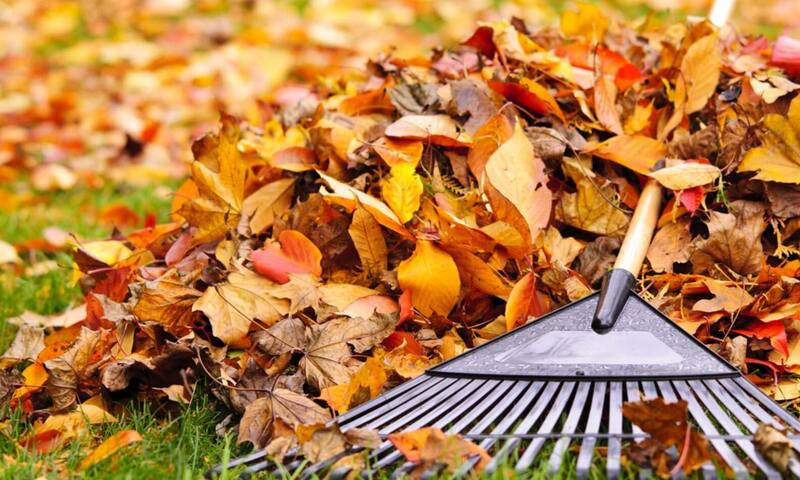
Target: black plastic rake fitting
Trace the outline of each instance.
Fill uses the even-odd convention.
[[[593,318],[591,326],[596,333],[605,334],[611,331],[616,323],[625,305],[636,279],[632,273],[624,269],[619,268],[615,268],[608,271],[604,277],[596,309]]]

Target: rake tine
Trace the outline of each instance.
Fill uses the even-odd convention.
[[[431,387],[443,379],[435,377],[427,377],[423,375],[415,378],[404,383],[389,390],[383,394],[377,397],[373,401],[363,403],[357,406],[345,413],[337,417],[334,421],[341,425],[361,415],[371,409],[379,407],[403,394],[424,384]]]
[[[738,399],[739,403],[756,417],[760,422],[768,424],[779,430],[785,430],[785,426],[778,422],[775,418],[762,408],[759,403],[740,388],[736,383],[729,379],[723,379],[718,381],[732,397]]]
[[[689,411],[705,434],[712,435],[718,435],[718,432],[699,404],[686,383],[682,381],[675,381],[673,383],[680,397],[688,402]],[[740,478],[744,479],[749,477],[747,469],[741,462],[737,456],[730,448],[725,441],[717,439],[709,439],[711,443],[723,459],[733,471],[736,478]]]
[[[476,425],[468,432],[471,434],[479,434],[491,426],[491,425],[506,409],[512,402],[518,398],[535,398],[542,385],[541,381],[532,384],[520,381],[515,383],[512,388],[510,393],[503,398],[494,409],[493,409]],[[525,406],[525,402],[519,400],[508,414],[492,431],[492,433],[504,433],[509,426],[522,414]],[[474,468],[480,458],[476,456],[468,459],[453,475],[453,479],[457,479],[465,475]],[[480,444],[481,448],[487,450],[497,441],[494,439],[485,439]]]
[[[329,480],[342,480],[346,479],[349,474],[353,469],[350,467],[344,466],[342,467],[338,467],[332,470],[329,475]]]
[[[628,402],[637,402],[642,400],[642,391],[640,390],[638,382],[634,381],[630,382],[625,382]],[[652,470],[648,468],[642,468],[639,472],[639,477],[643,479],[650,478],[652,475]],[[632,434],[633,433],[638,435],[644,432],[635,424],[631,423]],[[641,437],[634,440],[637,444],[642,441]]]
[[[611,479],[615,479],[619,476],[620,469],[621,439],[615,436],[622,434],[622,384],[619,382],[611,382],[610,386],[609,401],[609,429],[608,434],[615,435],[608,439],[607,456],[607,476]]]
[[[739,386],[759,403],[766,406],[773,414],[785,422],[794,429],[800,431],[800,421],[782,408],[754,385],[745,378],[740,377],[734,380]]]
[[[658,398],[657,390],[654,382],[650,381],[642,381],[642,388],[644,392],[644,399],[653,399]]]
[[[221,474],[224,468],[230,469],[243,464],[247,464],[264,458],[268,455],[265,449],[260,449],[258,451],[233,459],[227,463],[227,465],[220,464],[206,471],[205,478],[210,479],[217,475]]]
[[[428,425],[430,421],[442,413],[447,412],[444,416],[435,421],[432,425],[441,428],[470,408],[473,404],[481,399],[485,394],[490,393],[497,383],[495,380],[490,380],[478,386],[477,391],[474,387],[463,392],[462,398],[466,396],[467,400],[458,402],[454,409],[443,410],[443,406],[424,417],[415,423],[420,426]],[[376,463],[375,468],[383,468],[393,463],[403,455],[396,450]],[[373,454],[376,456],[382,453],[378,450]]]
[[[605,399],[606,389],[607,384],[604,382],[595,382],[589,416],[585,429],[586,433],[598,433],[602,416]],[[589,437],[583,439],[577,461],[577,478],[584,479],[588,477],[597,440],[596,437]]]
[[[588,382],[579,382],[577,392],[573,398],[571,407],[562,429],[562,433],[574,433],[585,408],[586,400],[590,388],[592,384]],[[571,441],[570,437],[562,436],[556,443],[549,459],[548,471],[551,475],[555,475],[559,471],[564,454]]]
[[[566,382],[562,384],[560,392],[538,430],[538,433],[550,434],[559,419],[571,397],[577,382]],[[544,444],[547,439],[540,437],[532,440],[528,447],[525,450],[515,466],[516,472],[521,472],[529,467]],[[584,401],[586,395],[584,391]]]
[[[419,387],[399,396],[373,410],[371,410],[364,415],[342,424],[343,427],[359,427],[376,428],[384,422],[390,421],[417,407],[445,390],[457,380],[449,378],[434,384],[430,387],[424,383],[417,386]]]
[[[689,381],[688,384],[690,388],[710,412],[717,421],[728,434],[741,434],[742,432],[733,421],[730,416],[723,411],[715,399],[712,398],[708,391],[702,383],[698,381]],[[735,441],[739,446],[753,461],[769,479],[777,479],[781,478],[780,473],[771,466],[755,449],[751,441],[742,439]]]
[[[668,402],[673,403],[678,401],[678,398],[670,383],[667,381],[659,381],[657,384],[663,398]],[[716,479],[716,469],[712,462],[708,462],[702,466],[704,479]]]
[[[558,388],[561,382],[547,382],[546,386],[533,406],[528,412],[520,424],[515,428],[514,433],[526,433],[536,421],[549,403],[555,392]],[[486,471],[489,475],[496,470],[498,463],[504,459],[516,446],[520,442],[520,438],[514,438],[507,441],[503,447],[495,453],[494,457],[486,467]],[[497,433],[506,433],[505,429]],[[523,408],[527,405],[522,404]]]
[[[304,469],[300,478],[302,480],[310,480],[314,475],[327,469],[341,459],[365,450],[364,447],[357,446],[348,448],[322,461],[316,463]]]

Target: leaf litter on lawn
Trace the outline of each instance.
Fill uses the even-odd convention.
[[[795,248],[800,217],[768,191],[800,189],[791,173],[800,100],[787,72],[772,62],[766,42],[698,21],[634,30],[585,6],[561,19],[563,30],[529,28],[521,21],[486,23],[463,45],[412,60],[389,54],[377,56],[365,67],[309,85],[314,94],[302,109],[271,109],[263,125],[222,112],[218,130],[194,142],[191,175],[174,195],[170,222],[74,246],[74,279],[85,289],[85,316],[69,323],[23,315],[18,339],[4,355],[0,398],[37,421],[20,446],[39,451],[53,450],[87,431],[84,424],[113,418],[113,407],[99,401],[108,394],[165,403],[190,399],[196,382],[207,377],[215,397],[242,418],[235,427],[239,440],[278,455],[297,445],[313,459],[351,445],[374,444],[368,432],[342,432],[319,425],[434,365],[591,292],[614,254],[644,182],[651,176],[669,190],[639,290],[670,318],[742,368],[758,384],[791,386],[800,370],[800,283],[800,252]],[[711,455],[700,434],[686,427],[684,405],[664,409],[667,424],[652,427],[650,449],[629,452],[630,460],[650,461],[661,474],[676,467],[663,464],[662,450],[673,445],[691,445],[680,466],[690,472]],[[465,440],[431,429],[391,438],[408,460],[423,463],[486,452]],[[89,465],[138,437],[132,432],[112,439],[85,462]],[[782,95],[753,85],[763,75],[782,79]],[[659,406],[638,405],[635,421],[650,422]],[[782,388],[781,399],[799,398],[800,388]],[[124,224],[125,211],[107,214]],[[775,168],[764,151],[778,152]]]

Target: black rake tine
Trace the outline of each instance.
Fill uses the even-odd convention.
[[[742,432],[728,414],[723,411],[719,404],[710,394],[703,384],[698,381],[689,381],[688,385],[717,421],[728,434],[741,434]],[[781,475],[777,470],[756,451],[753,443],[749,440],[740,439],[735,441],[738,446],[747,454],[769,479],[780,479]]]
[[[561,386],[561,390],[553,403],[537,433],[543,433],[548,434],[552,433],[553,428],[559,419],[571,397],[577,382],[564,382]],[[546,440],[546,438],[534,438],[523,453],[515,466],[516,472],[522,472],[526,470],[534,460]]]
[[[607,383],[605,382],[593,382],[593,391],[589,415],[586,425],[585,433],[599,433],[600,425],[602,419],[605,400]],[[597,440],[596,437],[588,436],[583,441],[579,453],[576,466],[576,474],[579,479],[584,479],[588,477]]]
[[[579,382],[577,391],[572,399],[572,404],[561,433],[574,433],[580,419],[585,408],[585,403],[592,384],[588,382]],[[559,471],[562,461],[565,452],[569,446],[571,439],[564,436],[557,441],[549,460],[548,468],[548,472],[553,475]]]

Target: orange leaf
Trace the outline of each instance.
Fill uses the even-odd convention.
[[[385,85],[378,88],[347,98],[340,103],[337,109],[344,114],[352,116],[363,115],[374,113],[379,113],[388,115],[392,113],[395,109],[387,92],[387,86]]]
[[[550,311],[552,307],[550,299],[544,294],[536,289],[536,277],[533,272],[529,272],[519,280],[510,293],[506,307],[505,314],[507,332],[518,326],[526,323],[530,317],[539,317]]]
[[[49,377],[49,374],[41,363],[35,362],[26,367],[22,373],[24,384],[15,390],[12,396],[12,400],[18,400],[26,398],[40,390]]]
[[[138,214],[129,207],[123,204],[113,204],[107,206],[101,210],[98,218],[100,222],[119,228],[134,227],[140,223],[140,218]]]
[[[598,157],[610,160],[643,175],[648,174],[650,170],[667,152],[664,144],[654,139],[640,135],[619,135],[599,144],[587,144],[585,151]]]
[[[785,326],[781,320],[767,322],[757,321],[752,322],[744,328],[732,330],[748,337],[754,337],[760,339],[768,339],[773,348],[783,355],[784,359],[788,358],[790,355]]]
[[[543,115],[550,113],[556,113],[551,105],[546,100],[541,98],[529,89],[522,85],[517,83],[494,81],[489,81],[488,84],[491,89],[503,96],[508,100],[522,107],[529,112]]]
[[[309,273],[318,277],[322,275],[321,264],[322,254],[316,246],[300,232],[292,230],[284,230],[279,235],[278,240],[280,244],[280,248],[274,245],[266,245],[260,250],[252,252],[250,256],[257,272],[275,282],[283,284],[289,282],[289,274]]]
[[[402,346],[405,353],[417,355],[423,355],[423,347],[415,338],[413,334],[409,332],[395,331],[382,341],[383,346],[391,351]]]
[[[34,435],[25,437],[19,441],[20,445],[29,451],[39,454],[44,454],[52,451],[58,448],[63,444],[62,440],[63,434],[59,430],[53,429],[49,429],[39,432]]]
[[[80,462],[80,468],[84,469],[105,459],[123,447],[136,442],[142,441],[143,437],[136,430],[123,430],[108,438],[86,457]]]

